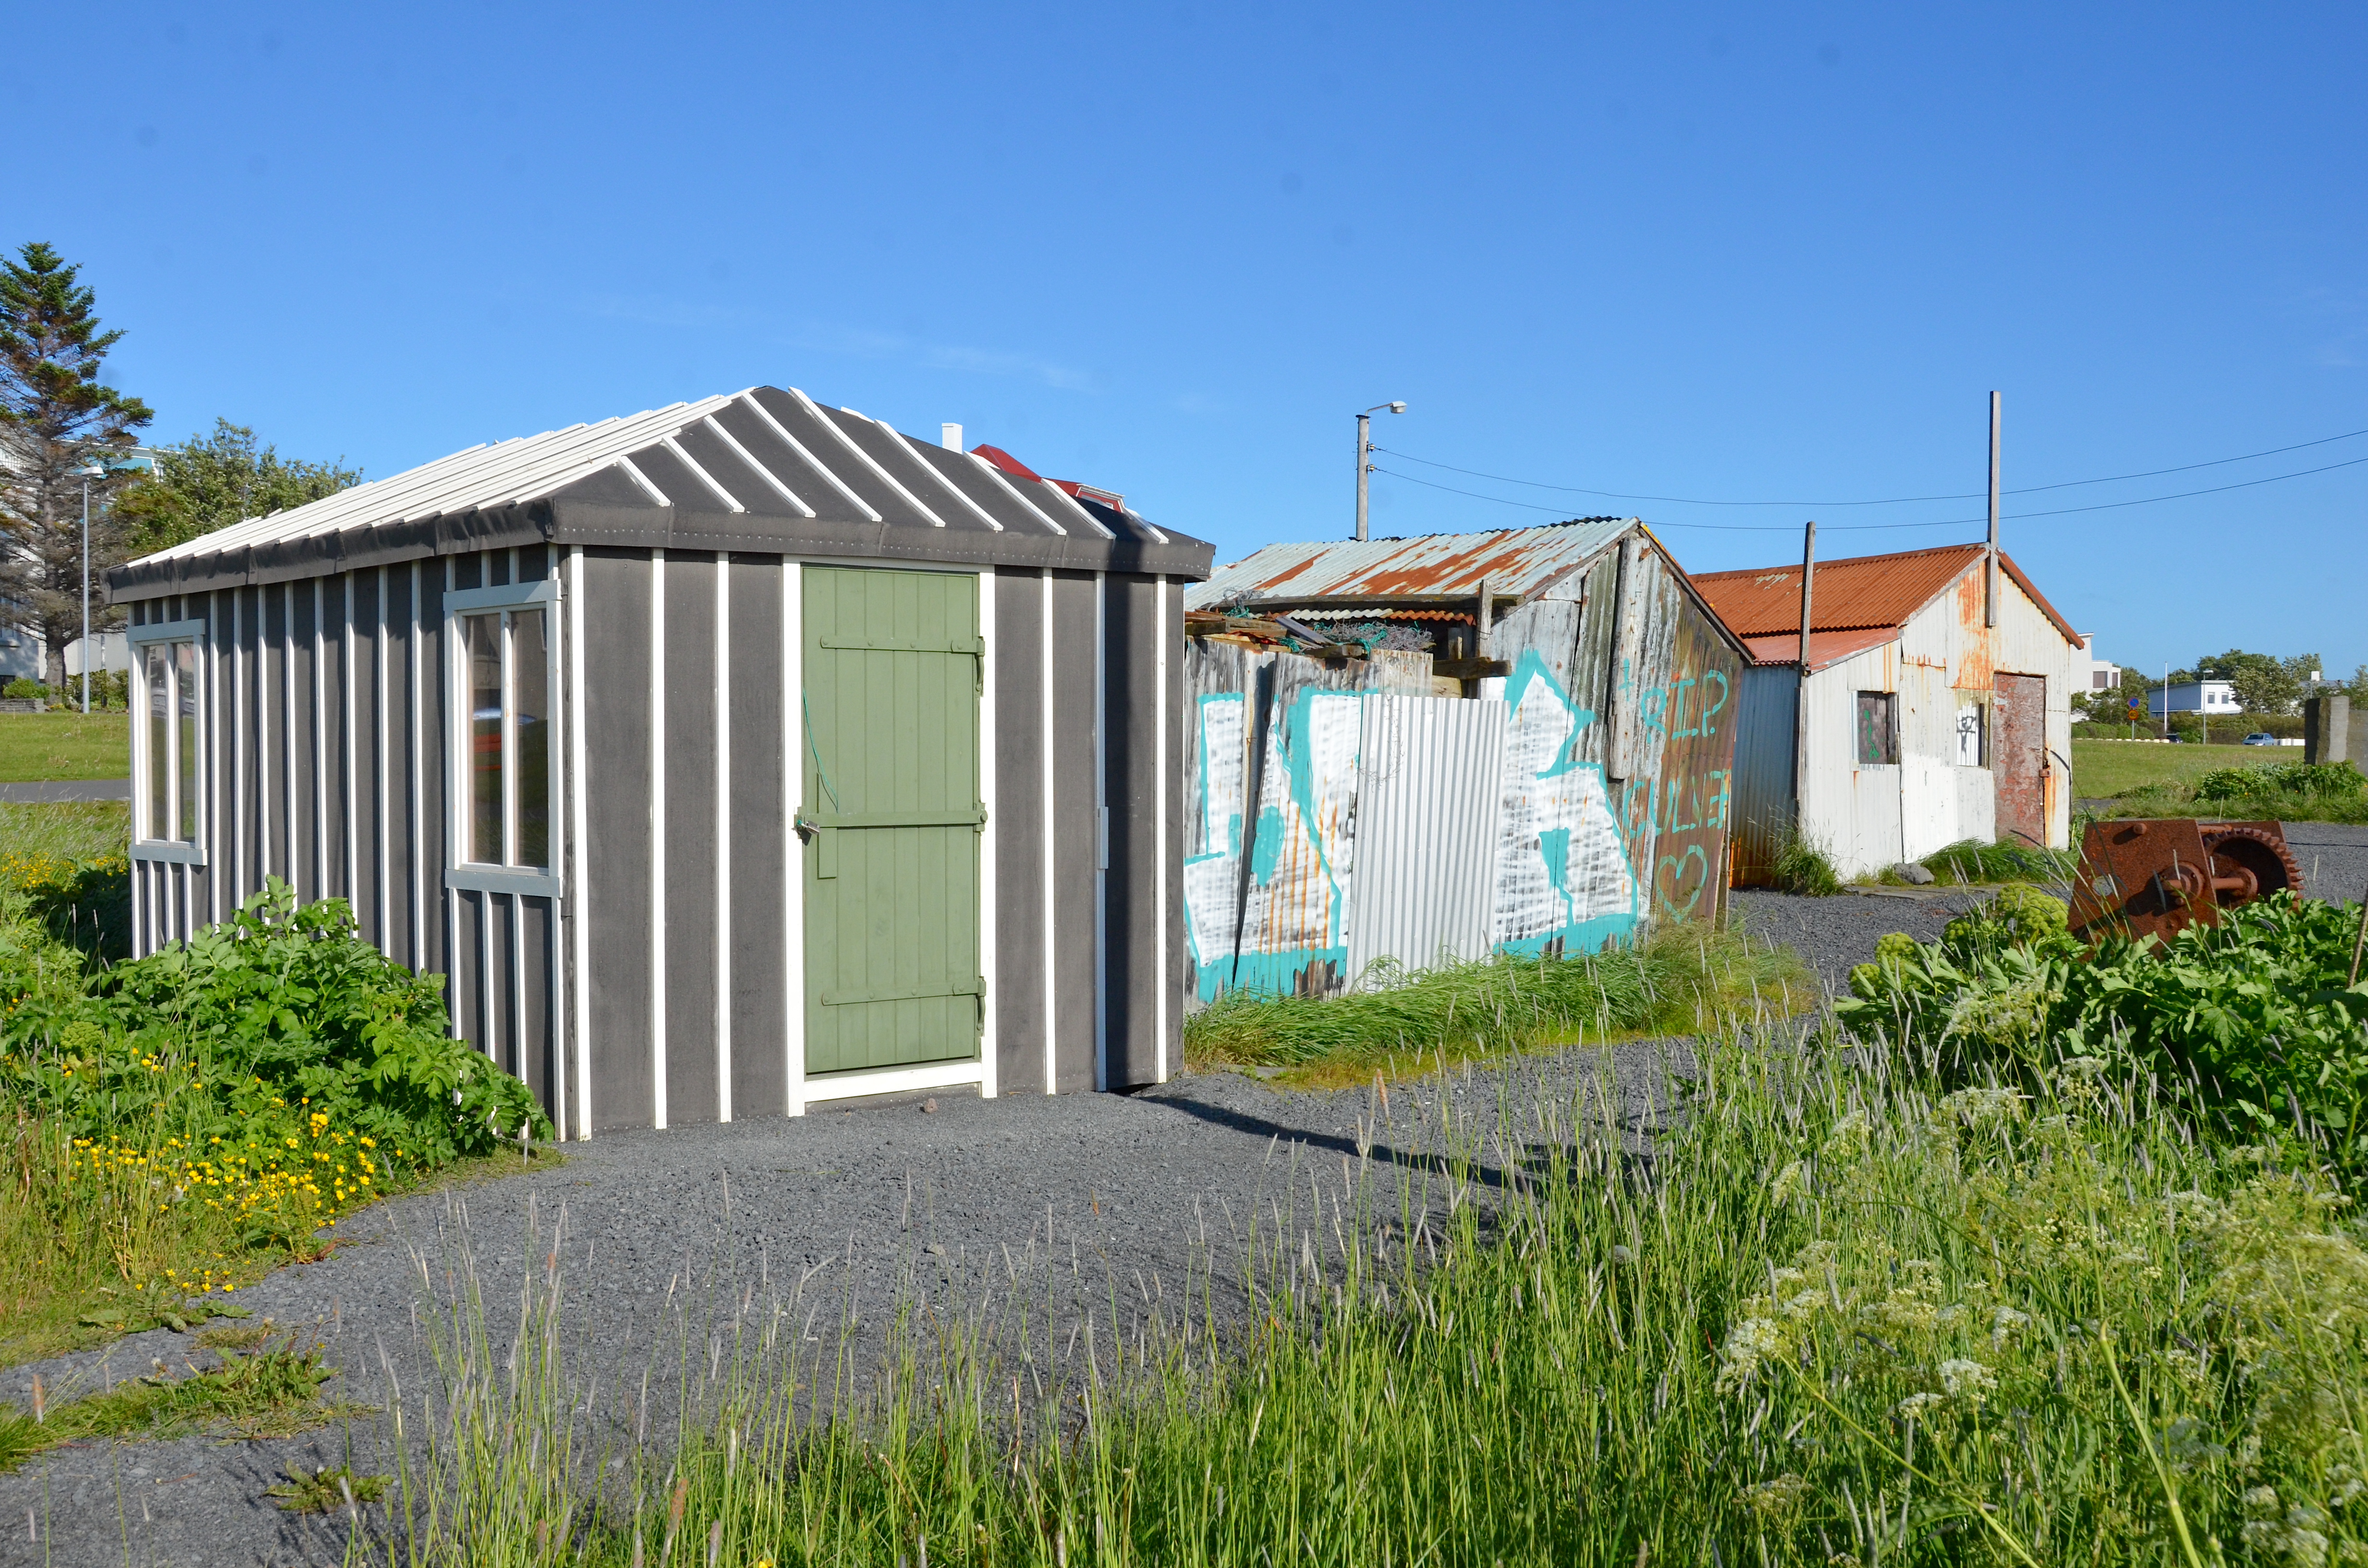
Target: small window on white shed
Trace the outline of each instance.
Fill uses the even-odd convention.
[[[1861,691],[1856,695],[1856,762],[1861,765],[1894,765],[1898,761],[1896,740],[1896,693]]]
[[[1958,709],[1955,724],[1955,764],[1961,767],[1984,767],[1987,758],[1986,712],[1979,701],[1964,701]]]
[[[129,628],[134,653],[132,706],[139,718],[134,727],[133,852],[142,858],[199,860],[203,805],[202,696],[199,643],[205,623],[193,620]]]

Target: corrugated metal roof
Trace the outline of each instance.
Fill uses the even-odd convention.
[[[1865,630],[1896,630],[1980,562],[1986,551],[1982,544],[1963,544],[1884,555],[1816,562],[1813,600],[1813,633]],[[1736,634],[1747,640],[1786,632],[1797,639],[1800,626],[1801,566],[1795,563],[1782,567],[1693,574],[1692,584]],[[2003,551],[2001,566],[2076,647],[2080,638]],[[1813,663],[1821,656],[1813,637]]]
[[[797,389],[759,388],[477,447],[284,512],[244,520],[116,569],[109,585],[120,592],[175,591],[518,541],[522,529],[553,538],[552,506],[577,503],[585,541],[637,543],[643,534],[697,549],[787,549],[802,544],[860,545],[910,558],[1042,560],[1046,564],[1110,564],[1123,553],[1133,568],[1197,576],[1205,568],[1206,546],[1156,528],[1126,507],[1081,502],[1055,483],[904,434],[852,410],[823,408]]]
[[[1494,593],[1526,597],[1606,549],[1638,524],[1635,518],[1591,517],[1547,526],[1398,539],[1270,544],[1240,562],[1218,567],[1209,580],[1187,588],[1187,608],[1339,597],[1420,598],[1474,593],[1485,578]]]
[[[1813,674],[1872,647],[1881,646],[1896,635],[1897,628],[1883,627],[1812,631],[1809,664]],[[1798,663],[1799,641],[1797,631],[1745,638],[1746,646],[1754,664],[1764,665],[1793,665]]]

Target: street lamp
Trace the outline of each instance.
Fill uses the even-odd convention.
[[[105,468],[96,461],[87,461],[74,472],[82,480],[83,496],[81,542],[81,593],[82,613],[81,662],[81,711],[85,718],[90,711],[89,690],[89,665],[91,654],[89,549],[89,489],[92,477],[104,477]]]
[[[1355,539],[1360,541],[1368,539],[1368,475],[1372,471],[1369,459],[1372,448],[1370,439],[1370,417],[1372,414],[1385,410],[1393,414],[1403,414],[1406,408],[1405,401],[1393,401],[1366,410],[1356,416],[1358,428],[1358,452],[1357,456]]]

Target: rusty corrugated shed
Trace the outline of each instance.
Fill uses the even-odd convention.
[[[1238,604],[1281,604],[1306,600],[1352,598],[1403,599],[1472,595],[1485,578],[1494,594],[1526,598],[1594,557],[1638,524],[1634,518],[1590,517],[1546,526],[1397,539],[1269,545],[1240,562],[1219,567],[1209,580],[1187,587],[1188,609]]]
[[[1898,628],[1952,585],[1984,554],[1984,545],[1970,543],[1884,555],[1817,561],[1813,598],[1813,632]],[[1735,634],[1747,639],[1788,632],[1797,637],[1800,625],[1800,566],[1693,574],[1691,581]],[[2080,638],[2003,551],[2000,565],[2076,647]],[[1821,657],[1813,642],[1812,663]]]

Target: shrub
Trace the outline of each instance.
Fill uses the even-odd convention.
[[[1780,846],[1772,870],[1773,884],[1779,891],[1803,896],[1831,896],[1840,893],[1841,883],[1829,858],[1820,846],[1795,830],[1788,831]]]
[[[2284,892],[2224,914],[2221,925],[2190,926],[2168,944],[2111,936],[2088,952],[2064,928],[2064,905],[2032,889],[2010,888],[1996,901],[1950,924],[1939,943],[1880,949],[1877,963],[1859,966],[1835,1012],[1843,1028],[1913,1049],[1935,1067],[1961,1077],[1988,1072],[2030,1074],[2043,1051],[2133,1062],[2144,1070],[2190,1080],[2236,1136],[2257,1138],[2304,1126],[2345,1169],[2368,1168],[2368,984],[2345,984],[2361,909],[2299,901]]]
[[[12,699],[26,699],[47,700],[51,695],[49,687],[43,683],[30,677],[21,676],[9,681],[5,687],[0,687],[0,696]]]
[[[2348,762],[2274,764],[2214,770],[2199,776],[2191,789],[2196,801],[2222,802],[2283,794],[2309,798],[2348,798],[2368,793],[2368,778]]]
[[[1940,880],[1963,883],[2068,882],[2077,869],[2078,855],[2009,843],[1987,844],[1968,838],[1947,846],[1922,859],[1922,863]]]

